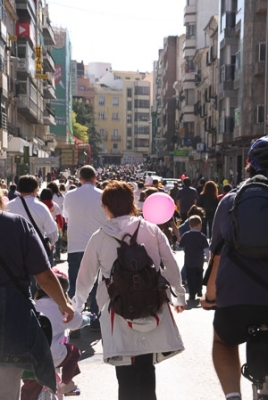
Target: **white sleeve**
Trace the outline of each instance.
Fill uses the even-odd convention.
[[[99,241],[98,231],[92,235],[88,243],[80,265],[80,266],[76,282],[76,290],[74,298],[72,300],[74,308],[80,312],[83,310],[84,306],[89,294],[91,291],[96,280],[99,268],[99,264],[97,250],[98,245]]]

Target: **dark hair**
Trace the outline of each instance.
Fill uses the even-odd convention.
[[[155,187],[149,187],[144,191],[145,193],[145,198],[146,198],[152,194],[157,193],[159,192],[157,188]]]
[[[92,178],[96,177],[96,170],[90,165],[84,165],[80,170],[80,178],[84,179],[85,180],[92,180]]]
[[[17,187],[17,185],[13,183],[14,184],[10,184],[9,189],[9,190],[14,191],[16,191]]]
[[[205,218],[205,210],[201,207],[196,206],[198,205],[192,205],[189,210],[188,209],[187,216],[188,218],[193,215],[197,215],[201,217],[201,218]]]
[[[211,198],[217,198],[218,194],[218,188],[215,182],[211,180],[209,181],[207,181],[204,186],[203,189],[200,194],[204,194]]]
[[[123,181],[111,180],[106,186],[102,194],[102,201],[103,205],[107,207],[112,214],[116,217],[127,215],[137,215],[138,211],[134,201],[133,187],[129,184]]]
[[[227,184],[223,185],[223,192],[226,193],[230,192],[232,189],[232,188],[231,184]]]
[[[51,189],[49,188],[45,188],[41,191],[40,195],[40,199],[41,201],[44,200],[52,200],[53,198],[53,194]]]
[[[139,189],[143,189],[144,187],[144,182],[139,181],[138,184],[137,184]]]
[[[39,187],[37,179],[34,175],[24,175],[19,178],[18,185],[18,191],[22,193],[31,193],[36,189]]]
[[[187,187],[189,187],[191,185],[191,181],[189,177],[185,177],[183,180],[183,184]]]
[[[50,182],[47,184],[47,188],[49,188],[52,192],[52,193],[57,195],[58,197],[62,197],[62,195],[58,186],[56,183],[57,182],[52,182],[54,181]]]
[[[61,183],[59,186],[59,190],[62,191],[66,191],[66,187],[64,183]]]

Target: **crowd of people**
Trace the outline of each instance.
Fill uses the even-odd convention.
[[[249,323],[267,324],[268,299],[267,292],[251,282],[238,268],[233,267],[226,248],[234,233],[229,213],[237,190],[226,181],[221,194],[215,181],[202,177],[194,184],[187,175],[183,176],[181,188],[176,181],[171,191],[167,190],[165,180],[155,179],[150,172],[145,178],[138,176],[135,167],[112,167],[95,169],[88,164],[79,169],[78,175],[51,179],[41,186],[36,176],[28,175],[22,176],[8,188],[5,181],[1,180],[0,203],[0,265],[0,320],[6,346],[0,346],[0,400],[18,400],[21,392],[21,400],[36,400],[45,385],[55,392],[54,368],[61,367],[62,375],[58,390],[63,394],[75,395],[78,390],[73,379],[80,371],[78,364],[80,353],[79,349],[67,341],[65,331],[68,327],[70,338],[79,336],[82,326],[89,325],[91,330],[101,330],[103,343],[104,361],[115,366],[119,400],[156,400],[155,385],[155,363],[184,351],[183,343],[170,309],[171,303],[175,312],[183,312],[187,306],[186,293],[190,294],[187,301],[195,301],[197,295],[203,308],[208,309],[217,306],[214,321],[213,360],[226,400],[241,400],[238,345],[247,340],[246,328]],[[165,275],[171,287],[171,293],[157,316],[161,323],[152,324],[141,321],[135,324],[110,311],[109,297],[105,280],[110,279],[113,262],[117,258],[118,242],[126,235],[132,235],[139,225],[137,243],[143,243],[157,270],[164,264]],[[160,192],[168,194],[174,203],[174,213],[169,220],[157,225],[143,218],[143,206],[149,196]],[[268,136],[254,142],[249,152],[248,176],[268,175]],[[12,313],[17,314],[16,308],[22,301],[25,309],[22,314],[31,329],[31,341],[35,342],[38,335],[38,360],[43,359],[42,366],[38,367],[35,361],[36,354],[25,345],[25,334],[19,336],[17,325],[6,318],[7,312],[12,320]],[[36,310],[49,317],[52,327],[52,340],[51,347],[38,329],[37,315],[33,310],[33,297]],[[268,283],[267,260],[249,260],[248,265],[253,265]],[[203,294],[203,282],[204,262],[210,259],[212,268],[205,294]],[[67,250],[68,276],[54,267],[61,262],[61,254]],[[173,249],[185,251],[184,265],[180,273]],[[32,374],[31,379],[24,376],[25,370]],[[142,342],[139,330],[136,326],[142,325]],[[24,375],[22,389],[21,380]]]

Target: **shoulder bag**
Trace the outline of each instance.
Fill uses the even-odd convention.
[[[48,256],[48,257],[50,256],[52,251],[51,248],[51,244],[49,240],[49,238],[44,238],[39,229],[30,212],[26,202],[24,198],[21,195],[20,198],[27,214],[30,220],[36,231],[42,242]]]

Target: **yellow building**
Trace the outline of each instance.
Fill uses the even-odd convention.
[[[143,162],[147,158],[151,151],[150,97],[151,97],[150,91],[151,87],[150,82],[145,80],[146,75],[138,72],[114,71],[115,72],[108,71],[94,87],[95,91],[94,111],[95,113],[95,126],[102,139],[101,163],[106,164],[138,164]]]

